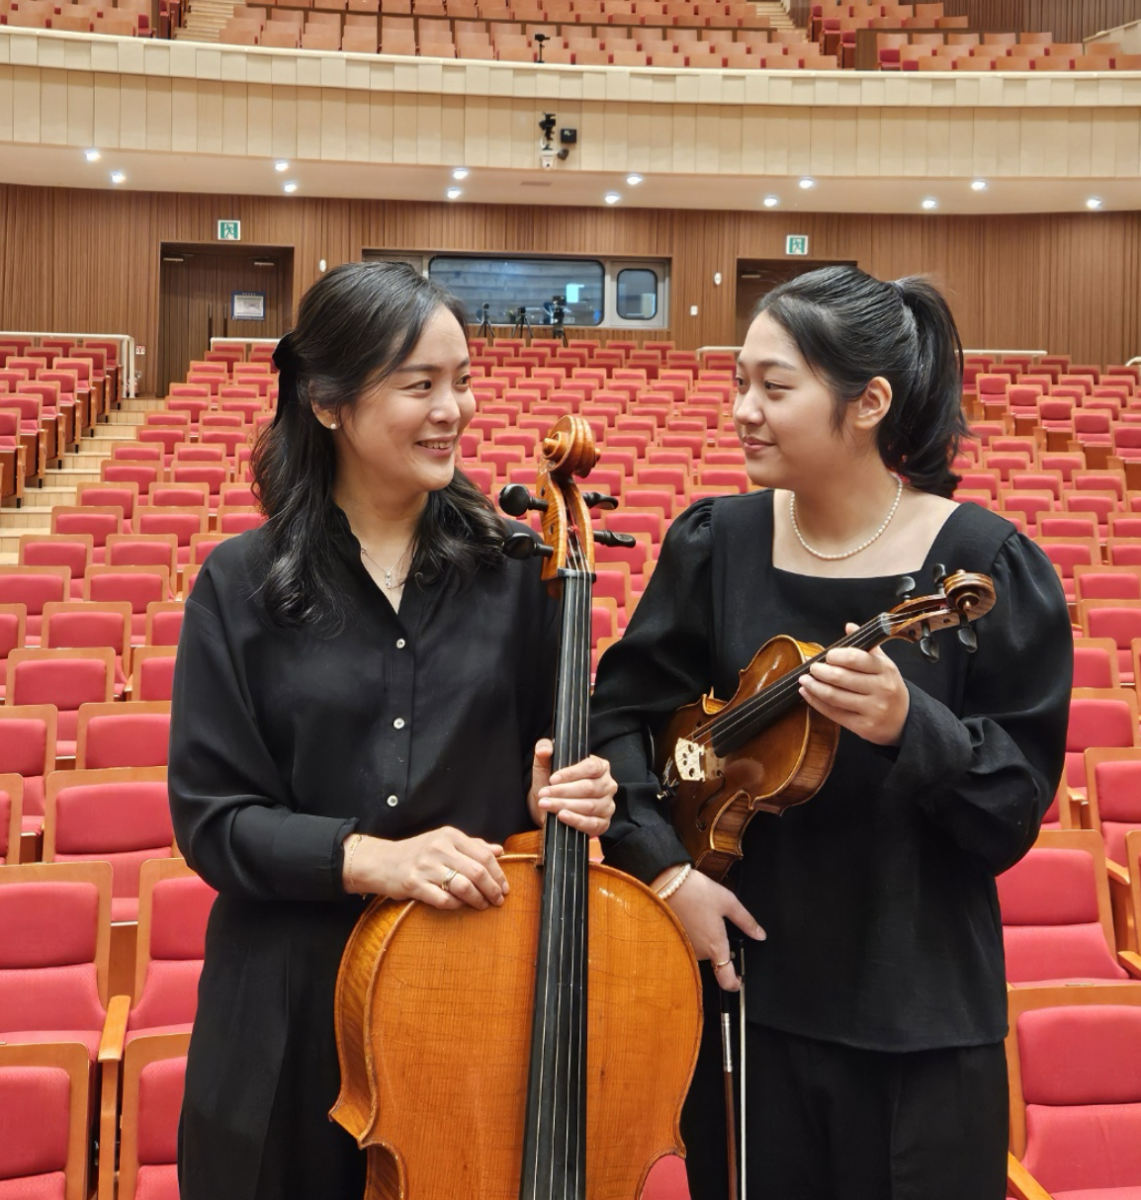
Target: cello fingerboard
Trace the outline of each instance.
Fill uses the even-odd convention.
[[[544,825],[543,884],[520,1200],[586,1200],[586,1156],[587,906],[588,837],[551,816]],[[588,746],[591,575],[577,571],[563,571],[562,631],[555,713],[553,771],[586,757]]]

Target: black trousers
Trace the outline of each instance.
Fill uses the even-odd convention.
[[[740,1200],[1004,1200],[1008,1133],[1008,1087],[1003,1045],[898,1053],[872,1051],[786,1034],[749,1022],[746,1031],[746,1099],[745,1134],[747,1191]],[[692,1200],[726,1200],[728,1189],[724,1092],[717,989],[714,983],[704,991],[707,1017],[697,1072],[683,1112],[682,1128]]]

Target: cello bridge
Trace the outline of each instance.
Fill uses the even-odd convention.
[[[680,780],[687,782],[699,782],[705,779],[704,761],[705,755],[704,749],[700,744],[680,737],[676,744],[673,757]]]

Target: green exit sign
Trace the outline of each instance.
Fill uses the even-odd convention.
[[[240,221],[236,220],[218,220],[217,240],[224,240],[241,241],[241,232]]]
[[[809,239],[807,235],[787,235],[786,240],[786,256],[807,256],[809,252]]]

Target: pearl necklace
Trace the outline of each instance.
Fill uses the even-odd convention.
[[[394,583],[394,576],[408,551],[408,547],[403,551],[397,561],[391,569],[383,567],[368,551],[362,544],[361,549],[362,556],[367,557],[384,575],[383,587],[387,590],[393,590],[398,587],[402,587],[406,580],[406,576]]]
[[[801,533],[796,516],[794,491],[789,494],[789,516],[793,530],[802,547],[811,555],[821,560],[832,561],[847,559],[861,552],[877,541],[886,530],[897,510],[903,490],[903,476],[897,476],[897,491],[887,516],[877,530],[866,540],[851,550],[834,554],[820,552],[808,544]]]

